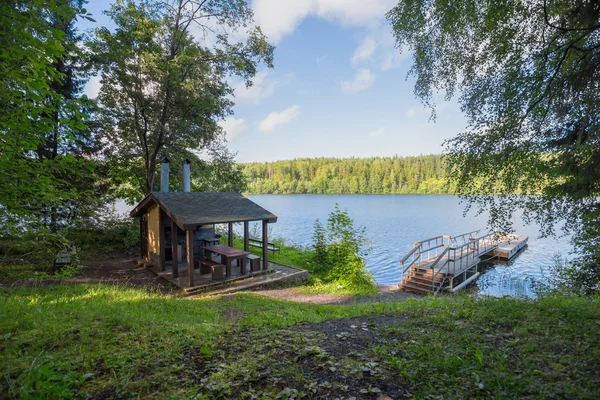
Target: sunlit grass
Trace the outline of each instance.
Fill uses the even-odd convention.
[[[148,290],[106,285],[72,285],[41,288],[0,289],[0,392],[12,397],[54,398],[106,393],[108,397],[168,398],[172,396],[186,397],[198,390],[198,383],[190,375],[190,362],[199,368],[227,343],[243,340],[242,330],[250,329],[265,340],[265,347],[278,339],[277,331],[298,323],[319,323],[327,320],[375,315],[403,315],[407,322],[381,330],[369,351],[391,366],[395,365],[403,383],[417,396],[446,393],[447,397],[471,397],[479,393],[484,397],[505,393],[532,395],[532,387],[549,397],[566,397],[578,393],[593,394],[599,377],[595,375],[600,357],[600,299],[588,300],[570,297],[543,298],[534,302],[512,299],[476,299],[466,296],[414,299],[396,303],[345,305],[314,305],[290,302],[254,294],[243,294],[192,299],[162,295]],[[241,355],[221,350],[222,362],[248,366],[280,364],[282,376],[298,368],[293,359],[278,359],[275,353],[248,352]],[[212,383],[229,386],[227,373],[204,371]],[[291,342],[277,345],[291,351],[295,345]],[[299,374],[293,381],[308,385]],[[486,388],[480,393],[479,382]]]

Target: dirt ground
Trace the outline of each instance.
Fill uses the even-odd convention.
[[[9,287],[43,285],[68,284],[95,284],[99,283],[112,284],[116,284],[134,287],[145,287],[151,290],[163,293],[174,293],[180,290],[164,279],[157,276],[151,271],[142,266],[137,264],[139,257],[139,253],[134,250],[118,250],[105,255],[94,260],[82,260],[82,264],[85,266],[80,273],[72,278],[59,280],[51,279],[38,283],[31,280],[24,280],[9,282],[0,282],[0,286]]]
[[[231,396],[236,397],[242,393],[251,393],[259,398],[267,391],[274,389],[281,394],[277,398],[301,398],[300,393],[310,398],[321,399],[372,399],[383,400],[408,398],[409,394],[402,384],[402,378],[394,366],[381,359],[377,353],[378,347],[396,338],[389,334],[388,328],[402,324],[406,317],[400,315],[351,318],[314,324],[299,324],[292,327],[272,330],[258,328],[238,330],[225,335],[212,357],[203,363],[197,363],[189,368],[205,378],[204,390],[209,391],[218,386],[210,381],[223,375],[230,376],[240,369],[244,369],[243,379],[233,378],[230,383]]]

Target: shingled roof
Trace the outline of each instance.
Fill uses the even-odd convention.
[[[159,205],[182,229],[189,229],[200,225],[263,220],[270,222],[276,222],[278,217],[240,194],[233,192],[151,192],[129,213],[133,217],[138,217],[147,212],[148,208],[155,204]]]

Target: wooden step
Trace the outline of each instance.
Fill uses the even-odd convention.
[[[415,277],[419,279],[425,280],[432,281],[432,274],[424,274],[412,271],[406,276],[409,277]],[[447,277],[448,276],[442,273],[439,273],[436,277],[435,275],[434,281],[439,282],[443,281],[445,277]]]
[[[427,289],[414,285],[410,283],[404,283],[399,285],[399,287],[401,290],[419,293],[424,294],[432,294],[435,292],[431,289]]]
[[[434,288],[430,285],[425,285],[413,282],[414,281],[406,281],[404,282],[403,282],[399,285],[406,285],[425,290],[431,290]]]
[[[432,280],[429,278],[425,278],[418,276],[411,276],[407,278],[404,279],[407,281],[418,283],[424,285],[432,286]],[[444,280],[440,279],[435,279],[435,283],[438,284],[442,282]]]
[[[426,288],[430,288],[433,286],[431,280],[421,279],[420,279],[413,277],[408,277],[403,280],[403,283],[410,283],[418,286],[422,286]],[[435,283],[438,284],[438,282]]]

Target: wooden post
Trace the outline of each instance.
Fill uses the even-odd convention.
[[[229,222],[231,223],[228,223],[228,245],[229,247],[233,247],[233,223]]]
[[[166,268],[165,265],[166,248],[164,219],[165,215],[164,211],[159,206],[159,213],[158,217],[159,219],[158,223],[159,237],[159,262],[160,270],[164,272]]]
[[[268,269],[268,223],[266,220],[262,222],[262,251],[263,265],[263,269],[266,270]]]
[[[188,287],[194,286],[194,279],[193,275],[194,271],[194,249],[193,230],[189,228],[186,232],[186,236],[187,258],[188,282]]]
[[[140,218],[140,245],[141,259],[145,261],[147,256],[147,251],[145,251],[144,238],[144,224],[143,220],[144,216],[143,214]]]
[[[249,223],[250,222],[246,221],[244,223],[244,251],[249,251]]]
[[[178,227],[174,220],[171,219],[171,240],[172,262],[172,276],[176,279],[178,276],[178,256],[177,252],[178,242]]]

